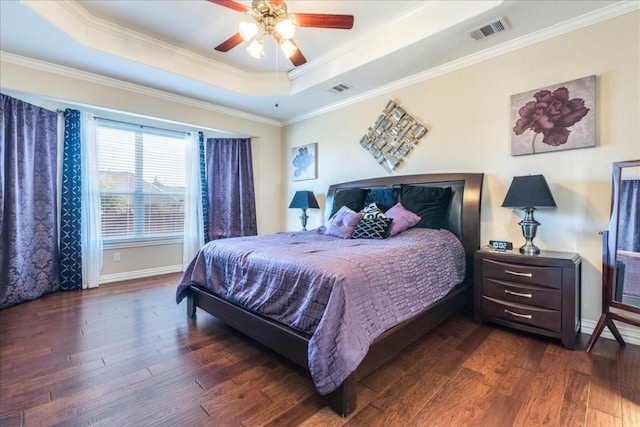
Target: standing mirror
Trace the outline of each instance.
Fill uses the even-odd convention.
[[[603,231],[603,260],[602,277],[603,283],[602,314],[585,349],[590,351],[606,325],[621,346],[625,344],[613,320],[640,326],[640,160],[613,162],[611,216],[608,231]]]

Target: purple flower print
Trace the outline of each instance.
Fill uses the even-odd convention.
[[[570,132],[569,128],[586,116],[590,109],[585,107],[584,100],[579,98],[569,99],[569,90],[565,87],[560,87],[552,92],[548,90],[541,90],[534,95],[535,101],[528,102],[520,108],[519,113],[520,117],[513,128],[515,135],[522,135],[526,130],[530,129],[535,133],[532,142],[533,152],[535,153],[535,140],[538,134],[543,133],[543,143],[553,146],[558,146],[566,143]]]

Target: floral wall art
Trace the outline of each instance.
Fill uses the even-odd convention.
[[[589,147],[595,146],[595,91],[596,77],[595,75],[511,96],[511,115],[512,119],[511,146],[511,152],[513,156]]]
[[[400,106],[390,99],[374,124],[360,140],[360,145],[367,150],[386,171],[390,173],[397,169],[423,136],[427,133],[427,129],[419,123]]]
[[[292,148],[292,163],[293,175],[292,177],[293,181],[297,181],[315,179],[317,178],[317,168],[316,159],[317,143],[312,143],[303,146]]]

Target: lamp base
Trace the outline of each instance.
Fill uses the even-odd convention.
[[[308,218],[309,218],[306,213],[306,209],[302,209],[302,215],[300,216],[302,227],[302,231],[307,231],[306,227]]]
[[[537,255],[540,253],[540,249],[534,245],[531,241],[527,241],[523,246],[519,248],[519,252],[526,255]]]
[[[540,224],[539,222],[535,220],[533,214],[536,208],[532,207],[526,207],[522,209],[525,211],[525,218],[518,224],[521,226],[524,238],[525,238],[526,242],[521,248],[520,246],[519,252],[526,255],[537,255],[540,253],[540,249],[533,244],[533,240],[536,236],[537,228]]]

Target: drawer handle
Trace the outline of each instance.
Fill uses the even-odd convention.
[[[532,298],[532,294],[530,293],[523,293],[515,292],[508,290],[505,289],[504,291],[507,295],[508,294],[516,296],[528,298]]]
[[[510,311],[511,310],[504,309],[504,312],[517,317],[529,319],[532,319],[532,315],[525,314],[521,314]]]
[[[505,273],[517,276],[527,277],[532,278],[533,274],[531,273],[526,273],[516,272],[508,270],[505,270]]]

